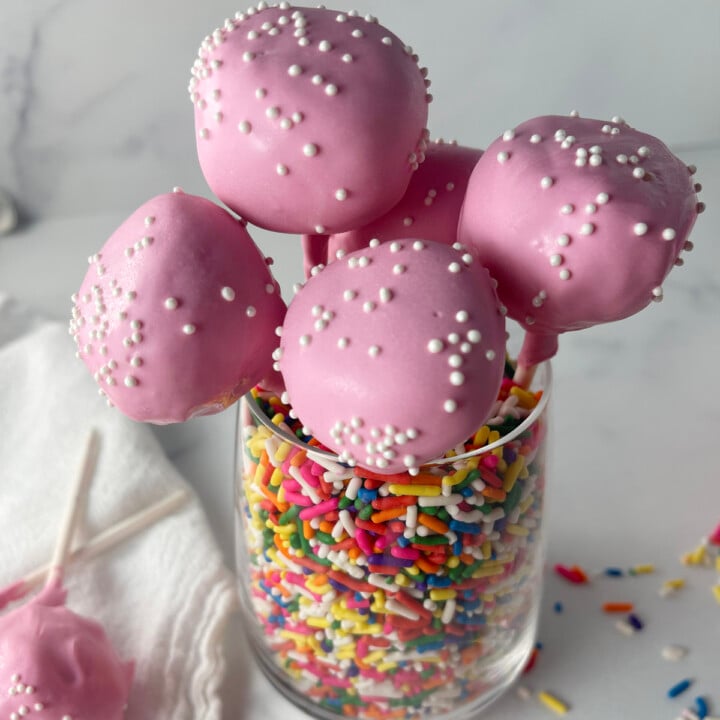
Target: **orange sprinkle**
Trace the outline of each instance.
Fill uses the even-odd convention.
[[[482,496],[492,499],[500,501],[504,501],[506,498],[506,493],[504,490],[487,486],[481,492]]]
[[[472,565],[475,561],[475,559],[473,555],[466,553],[462,553],[459,558],[461,562],[462,562],[467,565]]]
[[[303,521],[302,526],[303,524],[303,535],[307,541],[311,539],[315,536],[315,531],[312,527],[309,521]]]
[[[407,512],[407,508],[403,506],[398,508],[393,508],[374,513],[371,516],[371,521],[377,524],[399,517]]]
[[[303,450],[296,453],[292,458],[289,465],[297,467],[300,466],[305,462],[306,458],[306,452]]]
[[[356,559],[360,556],[361,552],[359,548],[357,547],[352,547],[348,550],[348,554],[351,559]]]
[[[267,488],[265,484],[258,484],[257,487],[266,498],[282,513],[286,512],[290,508],[289,504],[279,501],[276,495],[275,495]]]
[[[320,531],[328,534],[332,533],[333,527],[334,529],[334,524],[330,522],[326,521],[322,521],[319,526]]]
[[[582,568],[576,565],[572,565],[570,569],[575,573],[579,581],[583,583],[588,583],[589,579],[587,575]]]
[[[433,574],[437,573],[440,568],[440,566],[431,562],[425,558],[421,557],[416,560],[415,563],[422,571],[428,574]]]
[[[632,612],[634,608],[634,604],[629,602],[608,602],[603,604],[602,608],[604,612],[609,613],[625,613]]]
[[[435,517],[425,513],[419,513],[417,519],[419,523],[440,534],[446,534],[449,530],[449,526],[445,523]]]

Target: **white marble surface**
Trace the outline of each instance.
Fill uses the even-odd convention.
[[[5,0],[0,7],[0,185],[15,193],[26,213],[34,217],[81,215],[126,210],[175,185],[200,194],[207,192],[195,158],[192,111],[186,92],[190,68],[202,38],[240,8],[223,0],[178,3],[171,0],[34,0],[30,2]],[[713,0],[606,0],[595,4],[557,0],[454,0],[444,5],[432,0],[338,0],[329,6],[375,14],[414,48],[429,69],[434,97],[429,125],[433,137],[457,138],[461,143],[482,148],[507,127],[538,114],[565,113],[575,108],[588,117],[622,114],[629,122],[678,146],[720,140],[720,95],[716,92],[720,62],[720,4]]]
[[[708,694],[720,715],[720,608],[709,595],[715,572],[683,569],[677,558],[720,520],[720,493],[715,444],[720,433],[716,363],[720,348],[720,244],[720,150],[712,148],[720,134],[720,100],[716,91],[720,61],[720,5],[714,0],[671,2],[608,0],[589,11],[589,3],[498,1],[453,3],[453,13],[438,12],[438,4],[417,0],[360,3],[413,44],[430,68],[436,100],[431,109],[433,135],[455,136],[466,144],[482,146],[503,129],[531,115],[579,108],[585,115],[623,113],[631,122],[670,141],[686,161],[697,164],[708,208],[693,233],[696,249],[665,283],[665,301],[626,321],[563,337],[557,361],[554,404],[555,450],[551,468],[547,524],[548,560],[592,568],[652,562],[659,566],[656,575],[619,581],[598,580],[589,588],[568,587],[549,575],[540,633],[545,646],[529,686],[554,690],[573,705],[572,717],[594,720],[613,718],[675,718],[684,702],[666,700],[664,690],[681,677],[696,677],[695,694]],[[0,241],[0,288],[50,315],[63,319],[69,314],[70,298],[85,272],[84,257],[97,250],[116,225],[146,198],[179,183],[189,191],[206,192],[194,156],[190,107],[185,92],[188,69],[201,36],[234,10],[216,0],[186,5],[135,0],[35,0],[31,3],[0,2],[0,180],[39,221]],[[169,455],[198,490],[229,563],[232,553],[231,493],[234,416],[232,412],[156,431]],[[277,696],[255,668],[233,624],[227,638],[230,674],[224,690],[227,720],[300,720],[305,716]],[[287,290],[300,274],[300,245],[293,239],[255,231],[260,246],[277,260],[278,277]],[[609,599],[633,600],[648,626],[642,634],[626,639],[598,609]],[[490,720],[547,718],[548,710],[509,695],[483,716]],[[690,586],[671,600],[661,600],[656,592],[662,578],[683,575]],[[692,651],[682,663],[671,665],[660,659],[658,650],[668,642],[685,643]],[[551,612],[556,599],[566,604],[562,616]]]

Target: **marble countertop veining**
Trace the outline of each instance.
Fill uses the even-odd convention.
[[[589,587],[571,587],[548,572],[539,636],[544,645],[536,669],[522,681],[536,690],[550,689],[573,705],[572,717],[594,720],[610,718],[674,718],[691,699],[667,700],[665,690],[682,677],[695,678],[692,695],[707,695],[720,715],[720,609],[709,589],[719,576],[715,571],[682,567],[678,556],[691,548],[720,521],[720,473],[717,460],[720,419],[717,362],[720,346],[720,149],[681,153],[686,162],[696,164],[708,209],[698,220],[685,267],[675,269],[665,284],[665,300],[628,320],[561,337],[560,353],[554,363],[553,450],[550,464],[546,523],[547,563],[579,564],[589,570],[651,562],[657,566],[655,574],[622,580],[596,579]],[[123,218],[120,214],[63,218],[39,223],[0,240],[0,288],[48,315],[64,319],[70,310],[70,296],[85,273],[85,258],[96,250]],[[155,430],[169,456],[197,490],[228,562],[232,565],[233,539],[232,499],[234,410],[219,415]],[[223,688],[226,720],[300,720],[305,716],[280,697],[249,659],[237,620],[227,632],[228,678]],[[253,234],[264,251],[276,258],[275,270],[285,290],[297,280],[301,265],[299,242],[256,230]],[[633,637],[622,636],[599,608],[607,600],[632,600],[646,623],[645,630]],[[535,701],[523,702],[511,692],[483,715],[488,720],[548,718],[548,711]],[[671,642],[691,648],[688,657],[676,664],[661,660],[660,649]],[[689,584],[673,598],[661,599],[657,591],[664,579],[680,576]],[[563,614],[552,612],[556,600],[564,604]]]

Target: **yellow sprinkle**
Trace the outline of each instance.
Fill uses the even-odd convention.
[[[372,593],[374,598],[377,603],[384,606],[385,602],[385,595],[383,590],[379,589]]]
[[[525,514],[525,513],[532,505],[534,501],[534,496],[532,493],[526,497],[524,501],[522,501],[518,507],[521,515]]]
[[[306,620],[307,625],[318,628],[327,628],[331,626],[331,622],[326,618],[311,617]]]
[[[683,564],[690,565],[700,565],[704,563],[706,555],[706,549],[704,545],[700,545],[694,550],[690,552],[685,554],[682,559]]]
[[[376,669],[380,672],[383,672],[396,669],[397,667],[397,662],[384,662],[379,664],[378,664]]]
[[[271,422],[276,425],[278,425],[284,422],[285,420],[285,416],[281,413],[277,413],[272,417]]]
[[[503,481],[503,489],[506,492],[510,492],[514,486],[520,473],[524,467],[525,463],[524,457],[520,455],[511,463],[506,472]]]
[[[497,441],[500,437],[500,433],[496,430],[493,430],[489,432],[488,439],[488,444],[491,444]]]
[[[712,587],[712,591],[715,598],[719,605],[720,603],[720,584],[719,584]]]
[[[380,623],[370,624],[362,625],[356,624],[352,630],[352,634],[376,634],[380,635],[383,631],[383,627]]]
[[[279,446],[274,456],[275,460],[281,463],[286,459],[292,447],[288,442],[282,442]]]
[[[394,580],[396,584],[406,587],[411,585],[412,581],[405,574],[399,573],[395,576]]]
[[[538,692],[538,700],[547,707],[558,715],[565,715],[569,710],[569,706],[557,697],[545,691]]]
[[[472,444],[476,446],[482,446],[486,444],[490,433],[490,429],[488,425],[484,425],[476,432],[473,438]]]
[[[265,473],[265,467],[261,464],[257,465],[253,481],[257,486],[260,482]]]
[[[525,536],[529,535],[529,529],[523,526],[514,524],[509,524],[504,528],[509,534],[517,536]]]
[[[431,599],[435,601],[447,600],[456,598],[457,594],[456,590],[448,589],[436,589],[431,589],[429,594]]]
[[[452,475],[447,475],[442,478],[442,484],[446,486],[454,486],[461,483],[466,478],[470,468],[464,467],[456,472]]]
[[[277,498],[279,503],[284,503],[286,502],[285,491],[285,484],[281,484],[277,493]]]
[[[408,495],[425,497],[438,496],[441,494],[441,487],[437,486],[427,485],[390,484],[389,488],[389,492],[394,495]]]
[[[273,472],[270,478],[270,485],[276,487],[280,486],[285,476],[281,469],[278,466]]]
[[[255,399],[257,399],[259,393],[256,387],[253,387],[250,392],[251,392],[252,397]]]
[[[630,573],[634,575],[649,574],[653,573],[655,570],[655,566],[651,564],[644,564],[638,565],[630,569]]]
[[[387,653],[383,650],[377,650],[370,653],[362,660],[369,665],[373,665],[384,658]]]
[[[489,577],[501,574],[505,571],[503,567],[492,567],[490,568],[480,568],[476,570],[472,573],[472,578],[476,579],[479,578]]]
[[[455,556],[451,556],[446,562],[446,566],[450,568],[453,568],[458,567],[459,563],[460,565],[460,561],[459,557]]]
[[[484,542],[481,546],[481,551],[484,559],[486,560],[490,558],[492,553],[492,544],[489,540]]]
[[[282,638],[293,640],[297,642],[302,645],[307,645],[309,641],[310,637],[297,632],[292,631],[283,629],[278,631],[278,633]]]
[[[534,394],[518,386],[513,386],[510,390],[510,395],[516,396],[518,399],[520,407],[527,409],[533,409],[537,404],[537,400]]]
[[[418,567],[414,564],[413,565],[407,568],[405,568],[405,572],[411,575],[418,575],[420,572]]]
[[[720,555],[718,555],[715,560],[715,568],[719,573],[720,571]]]
[[[685,586],[685,580],[681,578],[677,578],[675,579],[671,579],[667,580],[663,583],[663,587],[674,590],[682,588]]]

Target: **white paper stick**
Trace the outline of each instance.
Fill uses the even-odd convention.
[[[75,549],[67,558],[67,562],[77,562],[83,560],[91,560],[156,523],[164,517],[173,513],[187,501],[189,494],[188,490],[182,489],[145,509],[123,520],[92,538],[86,545]],[[46,565],[26,575],[21,581],[25,585],[25,594],[39,584],[53,566]]]
[[[50,568],[49,582],[55,577],[62,576],[72,545],[75,533],[94,473],[99,450],[99,435],[96,429],[92,429],[86,441],[85,449],[81,466],[72,489],[66,512],[61,525],[61,530],[55,548]]]

